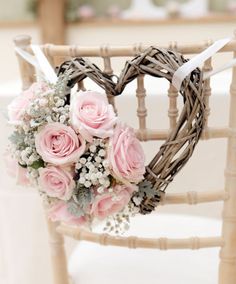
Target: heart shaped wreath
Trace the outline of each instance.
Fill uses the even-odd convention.
[[[108,102],[105,94],[89,91],[79,91],[72,95],[71,90],[75,85],[87,77],[94,81],[110,95],[116,96],[122,93],[126,85],[141,74],[145,74],[166,79],[171,82],[174,72],[187,61],[180,53],[155,47],[151,47],[127,63],[116,83],[114,77],[104,73],[97,66],[82,58],[76,58],[64,62],[58,69],[58,82],[54,85],[45,82],[35,83],[8,106],[10,122],[16,127],[10,138],[11,142],[11,165],[17,164],[16,171],[19,183],[25,185],[29,183],[37,186],[45,202],[50,218],[55,221],[62,221],[76,225],[91,224],[94,220],[107,218],[106,229],[117,233],[125,229],[129,222],[129,216],[138,213],[145,214],[153,212],[169,184],[190,158],[199,139],[204,126],[205,108],[203,94],[202,72],[197,68],[183,81],[180,93],[183,98],[184,106],[175,127],[150,163],[145,168],[144,161],[144,154],[140,144],[131,128],[119,122],[113,108]]]

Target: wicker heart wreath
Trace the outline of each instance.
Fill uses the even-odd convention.
[[[170,134],[164,144],[161,146],[159,151],[146,168],[145,179],[147,186],[152,186],[154,190],[152,198],[145,196],[140,206],[140,212],[143,214],[149,213],[154,210],[162,195],[168,185],[190,158],[199,139],[204,125],[204,112],[205,108],[203,100],[203,88],[202,75],[201,71],[197,67],[183,83],[180,92],[183,98],[184,106],[176,126]],[[109,94],[116,96],[121,94],[128,83],[136,79],[138,75],[145,74],[160,78],[164,78],[171,82],[173,74],[178,68],[187,61],[182,55],[173,51],[154,47],[151,47],[141,54],[137,56],[131,61],[127,62],[116,84],[112,81],[113,77],[104,73],[95,65],[81,58],[77,58],[71,61],[67,61],[60,66],[59,75],[64,73],[69,70],[72,71],[72,78],[68,83],[68,87],[71,88],[78,82],[87,77],[93,80]]]
[[[151,47],[128,62],[115,83],[114,76],[105,74],[97,66],[82,58],[76,58],[64,62],[58,69],[58,83],[54,86],[44,83],[39,86],[33,86],[25,93],[23,102],[13,102],[9,108],[10,121],[15,125],[15,130],[11,138],[13,149],[13,157],[18,162],[21,171],[26,170],[27,176],[34,180],[34,184],[41,187],[40,192],[44,198],[50,210],[54,207],[54,212],[49,214],[53,220],[60,220],[74,224],[89,223],[96,216],[101,218],[116,214],[115,224],[111,225],[109,220],[107,226],[116,232],[121,223],[126,223],[129,214],[124,213],[124,203],[129,204],[129,212],[145,214],[152,212],[156,207],[168,185],[187,162],[191,156],[203,130],[205,118],[202,72],[197,68],[183,81],[180,93],[183,98],[183,108],[175,127],[150,163],[145,167],[141,165],[142,155],[138,142],[130,128],[120,126],[116,119],[112,106],[108,104],[107,99],[95,92],[80,92],[75,95],[71,95],[71,89],[78,83],[87,77],[96,83],[110,95],[114,96],[121,95],[127,84],[142,74],[166,79],[171,83],[174,72],[187,61],[180,53],[155,47]],[[124,137],[125,144],[130,143],[131,152],[126,155],[121,151],[118,161],[114,161],[114,156],[117,152],[112,143],[121,143],[120,137]],[[122,161],[126,164],[126,158],[135,169],[135,175],[130,168],[125,169],[121,178],[119,170],[122,166]],[[90,117],[99,116],[99,123]],[[89,117],[90,121],[85,121],[84,114]],[[19,111],[19,105],[25,109]],[[47,191],[42,188],[47,187]]]

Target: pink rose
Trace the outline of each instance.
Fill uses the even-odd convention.
[[[16,171],[17,177],[16,175],[17,179],[17,184],[23,186],[30,186],[30,181],[27,175],[28,173],[28,172],[27,168],[25,168],[21,166],[18,163]]]
[[[112,171],[115,177],[125,183],[129,183],[132,182],[137,183],[141,181],[145,172],[145,158],[143,150],[139,141],[136,137],[133,129],[124,125],[118,124],[115,129],[113,137],[112,136],[109,143],[108,154],[108,160]]]
[[[39,169],[39,173],[40,175],[38,180],[40,186],[47,195],[51,197],[55,197],[62,200],[68,200],[71,198],[73,191],[75,187],[75,182],[73,178],[72,171],[71,172],[69,168],[63,168],[50,165],[49,167]]]
[[[84,153],[86,145],[84,140],[81,136],[76,134],[74,130],[70,127],[59,123],[49,123],[36,135],[35,140],[36,149],[39,154],[45,162],[51,163],[57,165],[61,165],[70,163],[77,162],[80,156]]]
[[[70,116],[72,125],[75,130],[82,134],[83,137],[91,143],[93,136],[101,138],[105,138],[110,137],[113,133],[113,128],[116,122],[117,118],[114,112],[112,105],[109,104],[106,95],[97,92],[89,91],[80,91],[72,96],[70,112]]]
[[[85,216],[77,217],[71,214],[68,210],[68,205],[66,202],[62,201],[57,201],[59,202],[54,203],[50,209],[48,211],[48,216],[53,222],[60,221],[64,222],[71,225],[82,225],[86,223],[86,221],[87,221]]]
[[[16,178],[16,183],[19,185],[24,186],[28,186],[30,185],[30,181],[28,177],[27,176],[27,172],[28,174],[27,168],[25,168],[19,165],[17,160],[12,157],[7,151],[4,155],[4,159],[6,167],[7,173],[10,176],[14,178]]]
[[[91,214],[99,219],[103,219],[120,211],[129,203],[132,194],[135,188],[131,188],[124,185],[116,185],[113,190],[113,194],[108,192],[103,194],[97,194],[91,208]]]
[[[14,124],[20,124],[21,122],[22,117],[31,101],[34,97],[36,95],[39,93],[42,93],[47,91],[51,89],[49,87],[46,83],[40,82],[36,83],[33,83],[30,87],[30,88],[24,91],[18,96],[8,105],[8,109],[9,123]]]

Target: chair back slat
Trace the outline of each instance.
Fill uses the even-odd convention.
[[[20,73],[22,84],[22,90],[24,90],[28,89],[31,84],[35,81],[35,72],[34,67],[27,62],[17,53],[16,53],[18,60],[19,65]],[[14,39],[15,46],[18,48],[20,48],[24,51],[26,51],[28,52],[30,47],[31,41],[31,37],[29,36],[19,36]]]
[[[169,104],[168,114],[169,120],[169,126],[171,131],[174,127],[175,128],[177,122],[178,112],[177,101],[178,93],[175,87],[171,84],[170,85],[168,90]]]
[[[142,134],[144,135],[146,128],[146,124],[147,110],[145,102],[146,92],[144,85],[144,75],[139,75],[137,78],[137,84],[136,95],[138,103],[137,112],[138,119],[139,121],[139,129],[140,133],[144,133]],[[142,138],[145,139],[145,137]]]
[[[60,225],[57,230],[64,235],[72,238],[79,241],[81,240],[85,240],[102,245],[108,246],[109,245],[121,247],[127,247],[131,249],[141,248],[146,249],[157,249],[161,250],[178,249],[182,249],[197,250],[205,248],[220,247],[224,246],[224,240],[220,237],[195,237],[174,239],[170,239],[165,237],[159,238],[143,238],[132,236],[128,237],[114,236],[107,234],[100,234],[88,231],[87,229],[77,228],[65,225]]]
[[[204,81],[204,100],[206,108],[205,110],[206,112],[205,120],[206,119],[205,123],[205,127],[208,127],[208,118],[210,114],[210,110],[209,99],[211,95],[211,91],[210,78],[209,78]],[[203,69],[202,67],[203,72],[208,72],[212,71],[213,67],[212,66],[212,58],[210,58],[204,62]]]
[[[86,89],[84,83],[84,81],[82,80],[79,82],[78,82],[77,86],[78,84],[78,90],[85,91]]]
[[[109,54],[108,47],[109,46],[102,46],[101,49],[101,54],[103,61],[104,69],[103,67],[103,72],[109,75],[111,75],[113,74],[113,70],[111,66],[111,58],[107,55]],[[118,111],[115,104],[115,97],[111,94],[106,92],[107,97],[109,102],[113,107],[116,114],[118,113]]]

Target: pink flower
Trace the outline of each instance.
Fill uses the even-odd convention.
[[[25,168],[21,166],[18,163],[16,171],[17,175],[16,178],[17,176],[17,184],[23,186],[30,186],[30,181],[27,175],[28,173],[28,172],[27,168]]]
[[[113,190],[115,192],[111,193],[97,194],[91,208],[91,214],[99,219],[103,219],[120,211],[129,203],[132,194],[135,188],[131,188],[124,185],[116,185]]]
[[[45,162],[51,163],[57,165],[62,165],[70,163],[77,162],[80,156],[84,153],[86,144],[84,139],[79,135],[76,134],[74,130],[70,127],[59,123],[49,123],[36,135],[35,140],[36,150],[41,156]]]
[[[49,87],[46,83],[40,82],[36,83],[33,83],[30,88],[24,91],[18,96],[8,105],[8,109],[9,123],[14,124],[20,124],[22,117],[31,101],[34,97],[36,94],[45,92],[51,89]]]
[[[75,182],[73,178],[72,171],[71,172],[69,168],[63,168],[50,165],[51,166],[49,166],[45,168],[40,168],[39,171],[40,175],[38,180],[41,187],[43,191],[47,193],[47,195],[51,197],[55,197],[62,200],[68,200],[71,198],[73,191],[75,187]]]
[[[117,118],[114,112],[112,105],[109,104],[106,95],[97,92],[89,91],[80,91],[72,96],[70,113],[71,121],[73,127],[76,131],[80,132],[85,139],[91,142],[93,136],[101,138],[105,138],[110,137],[113,133],[113,127],[116,122]]]
[[[19,185],[24,186],[28,186],[30,185],[30,181],[28,177],[27,176],[27,172],[28,174],[27,168],[25,168],[19,165],[17,160],[12,157],[7,151],[4,155],[4,159],[6,167],[7,173],[10,176],[14,178],[16,178],[16,183]]]
[[[125,183],[129,183],[132,182],[136,183],[140,182],[143,178],[143,174],[145,173],[145,158],[143,150],[139,141],[136,137],[134,131],[129,127],[118,124],[115,129],[113,137],[112,136],[109,143],[108,154],[108,160],[112,171],[115,177]]]
[[[85,224],[87,220],[85,216],[77,217],[71,214],[68,210],[68,205],[66,202],[62,201],[57,201],[59,202],[54,203],[50,209],[49,208],[48,214],[49,220],[50,218],[53,222],[60,221],[64,222],[71,225],[81,225]]]

